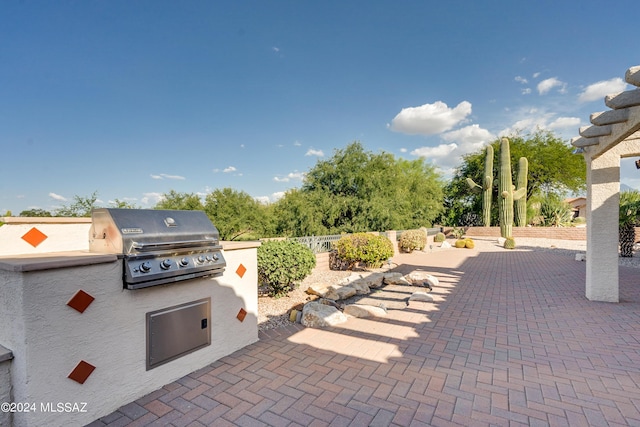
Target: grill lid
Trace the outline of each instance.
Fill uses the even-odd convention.
[[[119,209],[101,208],[92,210],[92,225],[90,230],[89,243],[90,250],[94,252],[120,254],[123,260],[123,277],[124,287],[128,289],[137,289],[187,280],[198,277],[223,275],[226,264],[219,242],[219,233],[203,211]]]
[[[98,208],[92,211],[92,224],[89,237],[89,247],[91,252],[126,254],[135,254],[144,252],[215,246],[219,246],[219,232],[203,211],[196,211]]]

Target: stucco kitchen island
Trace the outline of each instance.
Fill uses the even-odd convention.
[[[0,256],[0,400],[11,402],[13,411],[0,413],[0,425],[29,426],[84,425],[158,388],[258,340],[257,317],[257,242],[221,242],[227,265],[222,276],[197,278],[178,283],[133,290],[123,289],[123,261],[115,254],[99,254],[81,251]],[[203,342],[188,351],[178,350],[179,354],[165,354],[165,360],[149,368],[151,343],[160,336],[163,343],[184,341],[183,336],[201,335],[208,328],[210,343]],[[194,317],[188,309],[185,316],[180,316],[181,310],[204,303],[206,316],[197,315],[197,322],[173,322],[172,319]],[[154,329],[153,320],[169,314],[161,329]]]

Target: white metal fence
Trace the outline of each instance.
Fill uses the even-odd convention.
[[[315,254],[319,253],[330,252],[333,248],[333,244],[345,235],[344,234],[340,235],[313,236],[295,237],[290,240],[294,240],[310,248]],[[439,227],[437,228],[426,228],[428,237],[434,235],[441,230]],[[399,230],[395,233],[398,240],[404,230]],[[388,237],[386,232],[379,233]]]

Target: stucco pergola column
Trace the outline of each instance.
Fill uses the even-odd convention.
[[[587,159],[587,238],[588,242],[586,264],[586,296],[590,301],[619,302],[618,245],[618,229],[620,161],[620,155],[614,150],[606,153],[595,159]]]

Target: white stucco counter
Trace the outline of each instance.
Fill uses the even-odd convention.
[[[48,426],[85,425],[169,383],[258,340],[257,319],[257,248],[260,242],[221,242],[226,263],[224,274],[217,277],[198,278],[176,283],[135,290],[124,289],[122,278],[122,260],[116,255],[74,251],[0,256],[0,346],[3,358],[0,362],[0,398],[32,405],[29,412],[14,412],[0,423],[18,426]],[[147,370],[148,314],[200,300],[210,301],[210,316],[207,320],[211,335],[210,344],[156,367]],[[1,381],[6,376],[11,381]]]
[[[82,251],[69,251],[67,252],[60,252],[25,255],[27,254],[0,257],[0,270],[19,272],[24,272],[55,269],[60,268],[78,267],[82,266],[114,262],[119,258],[114,254],[99,254]]]

